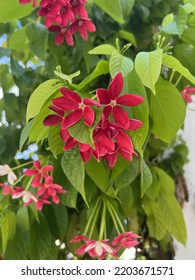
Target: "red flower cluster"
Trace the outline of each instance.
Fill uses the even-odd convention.
[[[39,211],[41,211],[44,204],[51,204],[51,202],[52,201],[53,202],[57,204],[59,203],[59,194],[66,193],[68,192],[62,188],[64,187],[53,183],[53,178],[50,174],[49,172],[53,171],[53,166],[51,165],[47,165],[43,167],[41,165],[39,160],[33,162],[34,168],[32,169],[26,170],[24,173],[25,176],[31,176],[33,177],[32,184],[31,182],[32,187],[37,188],[36,196],[29,191],[17,186],[11,186],[3,184],[0,184],[0,186],[4,188],[3,189],[2,193],[6,195],[11,194],[13,200],[22,197],[25,206],[31,204],[31,203],[35,203],[36,207]]]
[[[137,130],[142,124],[141,120],[130,119],[127,113],[123,108],[123,106],[136,106],[144,101],[143,97],[133,94],[126,94],[119,96],[123,88],[123,81],[122,74],[118,73],[113,79],[108,89],[97,89],[96,94],[98,102],[88,98],[82,98],[75,92],[66,88],[61,88],[60,91],[62,93],[63,97],[56,98],[52,100],[52,106],[49,108],[57,114],[50,115],[46,117],[43,123],[46,126],[54,126],[58,124],[61,124],[60,134],[62,139],[65,143],[64,148],[65,151],[71,149],[77,145],[79,145],[81,157],[84,162],[88,162],[92,155],[98,162],[102,156],[107,161],[110,168],[114,167],[117,160],[117,154],[120,153],[122,157],[130,161],[132,160],[132,156],[136,154],[130,137],[126,131]],[[95,149],[94,149],[88,144],[80,143],[69,134],[68,128],[75,124],[83,118],[85,125],[90,126],[94,125],[95,113],[91,106],[95,106],[102,109],[102,116],[100,121],[96,126],[93,132],[93,138]]]
[[[94,24],[92,23],[91,19],[88,18],[88,14],[86,8],[85,9],[86,0],[42,0],[39,5],[40,5],[40,9],[38,13],[39,16],[44,18],[44,23],[47,28],[52,32],[57,32],[57,35],[55,37],[55,41],[56,45],[61,45],[66,39],[66,43],[71,47],[74,43],[73,35],[78,31],[81,37],[86,41],[88,40],[88,32],[95,32],[96,29]],[[31,2],[32,0],[21,0],[19,1],[21,4],[25,4]],[[36,4],[36,0],[33,0],[33,5],[35,8]]]
[[[195,94],[195,88],[191,88],[189,85],[185,87],[181,93],[184,100],[188,103],[192,103],[193,101],[192,97],[190,96],[193,94]]]
[[[141,238],[140,236],[131,232],[120,233],[117,237],[116,236],[112,242],[109,242],[109,240],[103,240],[99,241],[95,240],[91,240],[86,236],[83,235],[77,236],[70,241],[73,242],[78,242],[83,241],[85,245],[83,245],[77,249],[76,253],[77,255],[81,255],[84,253],[88,253],[90,257],[95,258],[101,259],[101,260],[105,258],[107,253],[116,258],[118,258],[117,253],[122,247],[127,248],[131,248],[139,244],[139,242],[133,239],[137,238]],[[116,248],[112,247],[114,246],[118,246]]]

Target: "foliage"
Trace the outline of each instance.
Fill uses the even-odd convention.
[[[55,183],[61,186],[69,192],[65,195],[61,192],[59,202],[52,197],[51,205],[44,203],[42,211],[32,203],[25,207],[20,199],[12,199],[14,195],[5,195],[5,184],[0,195],[0,254],[6,259],[60,259],[75,258],[78,247],[74,242],[83,241],[86,251],[89,255],[78,254],[79,258],[104,257],[109,251],[114,258],[116,250],[107,246],[115,246],[122,238],[127,247],[129,237],[134,247],[138,244],[132,239],[139,237],[119,234],[132,231],[142,236],[137,252],[137,259],[165,259],[174,257],[174,251],[172,247],[173,237],[185,245],[187,237],[185,223],[180,205],[175,195],[179,175],[183,176],[183,167],[187,160],[187,148],[184,141],[178,135],[178,131],[183,128],[186,111],[186,103],[181,93],[184,88],[195,84],[194,42],[195,2],[188,0],[179,1],[163,0],[119,0],[111,1],[91,0],[86,2],[86,9],[90,18],[90,23],[96,26],[96,31],[90,25],[88,37],[80,28],[76,34],[71,27],[74,42],[67,39],[62,43],[57,35],[50,30],[43,17],[37,15],[41,1],[37,1],[37,7],[32,7],[32,1],[22,6],[14,0],[6,1],[0,0],[0,35],[5,38],[0,49],[0,84],[4,95],[0,102],[1,115],[0,132],[0,165],[8,164],[19,178],[11,187],[14,191],[17,185],[31,192],[36,199],[37,186],[24,176],[22,168],[32,165],[31,157],[38,157],[43,166],[53,165],[54,169],[51,175]],[[95,249],[98,244],[95,240],[108,239],[113,243],[101,243],[101,254],[96,254],[87,247],[92,243]],[[28,146],[35,142],[39,146],[36,155],[32,152],[25,158]],[[89,239],[85,238],[70,242],[77,235],[87,235]],[[55,246],[57,239],[66,244],[65,248]],[[112,97],[109,101],[103,101],[103,93]],[[116,110],[123,110],[122,117],[116,114]],[[16,157],[16,152],[23,153],[21,159]],[[124,249],[119,248],[117,254],[121,255]],[[123,123],[127,115],[130,123]],[[71,97],[75,92],[80,99]],[[114,125],[107,124],[106,117]],[[2,177],[2,184],[7,180]],[[116,243],[115,235],[119,236]],[[118,96],[112,96],[118,91]],[[139,103],[134,101],[139,97]],[[78,117],[82,110],[82,117]],[[44,173],[43,180],[47,177]]]

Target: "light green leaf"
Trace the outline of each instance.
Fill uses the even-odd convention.
[[[185,29],[181,37],[182,41],[183,41],[189,45],[191,45],[195,46],[195,37],[191,35],[194,34],[195,34],[195,27],[191,27],[186,29]],[[187,57],[186,58],[187,60]]]
[[[57,79],[52,79],[43,83],[36,89],[35,90],[30,97],[27,107],[27,112],[26,116],[27,122],[38,114],[45,103],[51,96],[63,86],[63,83],[61,82]]]
[[[28,123],[27,123],[25,127],[24,127],[20,136],[20,139],[19,150],[21,150],[23,146],[29,135],[29,133],[33,124],[34,120],[32,120]]]
[[[141,158],[141,197],[143,197],[148,188],[151,186],[153,180],[151,172],[148,166],[145,162],[143,158]]]
[[[166,15],[163,20],[162,25],[162,27],[165,27],[170,24],[174,21],[174,15],[175,14],[171,13],[167,15]]]
[[[119,0],[111,0],[113,1],[107,0],[94,0],[95,5],[96,4],[110,16],[115,20],[120,23],[123,24],[124,22],[122,10],[121,4]]]
[[[94,48],[88,52],[89,54],[98,55],[111,55],[113,52],[114,51],[117,49],[111,45],[107,44],[102,44],[104,45],[100,45]]]
[[[56,68],[56,72],[55,70],[54,73],[56,76],[64,81],[68,81],[68,82],[71,86],[72,82],[73,78],[74,78],[80,75],[80,70],[75,72],[76,73],[69,74],[71,75],[63,74],[61,71],[61,66],[57,66]]]
[[[122,55],[116,50],[112,53],[110,60],[109,67],[112,78],[119,72],[121,72],[123,76],[124,77],[133,70],[133,63],[131,59],[126,57]]]
[[[125,40],[131,43],[136,47],[137,46],[136,39],[133,33],[128,32],[123,30],[121,30],[117,33],[117,37]]]
[[[64,143],[61,138],[60,133],[60,125],[58,125],[50,127],[49,131],[48,140],[49,146],[55,158],[58,155],[63,153],[63,149]]]
[[[69,132],[72,137],[81,143],[89,144],[92,148],[95,148],[93,138],[93,132],[97,124],[98,124],[101,119],[101,111],[95,108],[94,107],[95,115],[95,120],[93,125],[89,127],[84,124],[83,118],[77,123],[68,129]]]
[[[6,211],[6,213],[2,215],[1,220],[1,224],[2,242],[3,252],[4,254],[7,246],[8,241],[13,239],[15,235],[16,227],[16,216],[14,212],[12,211]]]
[[[78,148],[74,148],[74,149],[67,151],[64,154],[61,163],[63,170],[66,176],[73,186],[82,196],[86,204],[88,205],[88,203],[86,197],[84,185],[85,175],[84,168],[84,164],[79,153],[79,152]]]
[[[48,38],[48,29],[42,24],[34,22],[31,22],[26,25],[26,35],[29,42],[29,46],[31,51],[37,56],[43,59],[45,59],[47,46]]]
[[[149,199],[144,199],[143,203],[144,207],[144,210],[147,216],[147,221],[146,221],[149,231],[150,236],[156,238],[157,240],[161,240],[164,236],[166,232],[166,224],[165,224],[163,215],[160,208],[157,203]]]
[[[22,231],[27,232],[28,232],[30,228],[30,224],[29,217],[28,208],[23,206],[21,207],[20,207],[18,211],[16,216],[17,224],[20,228]]]
[[[154,94],[155,94],[155,85],[160,75],[162,62],[162,49],[157,49],[157,50],[150,52],[139,52],[135,59],[135,69],[143,84],[147,87],[151,89]]]
[[[186,111],[186,107],[184,102],[180,93],[175,86],[164,79],[160,78],[156,85],[156,96],[151,95],[150,110],[150,114],[153,122],[152,127],[152,131],[157,137],[166,142],[170,143],[176,135],[177,131],[181,128],[184,122]]]
[[[124,17],[127,18],[128,18],[131,13],[133,7],[135,2],[135,0],[121,0],[121,4]]]
[[[178,72],[192,83],[195,84],[195,77],[190,73],[188,69],[183,66],[175,57],[165,54],[163,54],[162,64],[168,67],[177,71]]]
[[[26,35],[26,31],[24,27],[19,29],[15,31],[14,32],[11,36],[10,36],[8,44],[10,49],[21,51],[25,50],[27,47],[27,43],[28,41]]]
[[[31,13],[34,9],[32,6],[32,3],[31,3],[24,5],[19,4],[19,1],[15,0],[0,0],[0,22],[6,22],[11,20],[23,18],[24,17]]]

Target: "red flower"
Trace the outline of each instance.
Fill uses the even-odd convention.
[[[34,178],[32,182],[32,185],[35,186],[41,182],[41,178],[44,177],[46,179],[48,176],[48,172],[53,171],[53,166],[51,165],[47,165],[43,167],[42,168],[41,164],[39,160],[37,160],[33,162],[34,168],[35,166],[35,169],[31,169],[27,170],[24,172],[25,176],[34,176]]]
[[[143,102],[144,98],[140,96],[133,94],[125,94],[121,96],[119,96],[123,88],[123,80],[122,75],[123,74],[120,73],[116,74],[109,86],[108,90],[104,89],[97,89],[96,93],[99,101],[101,105],[106,105],[103,111],[102,120],[102,127],[104,128],[107,126],[111,112],[116,123],[121,124],[119,125],[125,129],[129,129],[129,119],[128,115],[121,106],[121,105],[128,106],[135,106]]]
[[[62,125],[62,129],[66,129],[75,124],[83,117],[84,117],[84,122],[87,126],[91,126],[94,122],[95,116],[95,114],[90,105],[93,105],[99,107],[99,103],[93,100],[88,98],[84,98],[82,99],[77,93],[66,88],[61,88],[60,91],[63,95],[63,97],[56,98],[51,101],[54,105],[54,106],[62,110],[67,111],[74,111],[65,117],[65,118]]]
[[[19,0],[19,3],[22,4],[26,4],[32,2],[33,2],[33,7],[36,7],[37,3],[36,4],[37,0]]]
[[[5,184],[0,183],[0,186],[3,187],[2,193],[5,195],[11,194],[13,190],[14,189],[10,186]]]
[[[76,33],[78,31],[83,39],[86,41],[88,40],[88,31],[90,32],[94,32],[96,31],[96,27],[95,26],[92,22],[91,19],[87,18],[80,18],[78,19],[77,19],[71,24],[70,29],[72,34]]]
[[[192,103],[193,101],[192,97],[189,95],[195,94],[195,88],[191,88],[189,85],[185,87],[181,93],[184,100],[188,103]]]
[[[114,246],[118,245],[118,247],[114,250],[118,251],[122,248],[126,248],[128,249],[135,246],[139,244],[139,242],[133,239],[141,238],[142,237],[138,235],[131,232],[125,232],[118,235],[118,236],[114,238],[113,242],[112,240],[112,245]]]
[[[81,236],[77,236],[70,241],[71,242],[78,242],[83,241],[85,244],[78,248],[76,252],[77,255],[82,255],[83,253],[87,253],[93,258],[97,257],[97,258],[102,260],[103,259],[105,258],[107,253],[115,257],[117,257],[115,249],[109,244],[109,240],[100,240],[102,241],[90,240],[87,236],[79,235]]]
[[[49,29],[49,31],[51,31],[58,32],[55,37],[54,39],[56,44],[57,45],[61,45],[64,41],[64,39],[69,46],[73,46],[74,42],[74,40],[72,34],[70,30],[70,28],[66,27],[54,26]]]
[[[71,9],[75,17],[78,15],[83,18],[87,18],[88,16],[87,12],[84,6],[86,2],[86,0],[70,0],[70,3]]]
[[[57,184],[53,184],[53,178],[50,176],[49,176],[45,179],[45,183],[37,184],[37,188],[38,187],[40,188],[37,193],[38,198],[39,197],[42,196],[46,199],[50,197],[51,197],[53,202],[57,204],[59,203],[59,199],[58,194],[65,193],[67,193],[67,191],[63,189],[63,187]]]

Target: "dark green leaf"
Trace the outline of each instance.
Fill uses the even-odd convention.
[[[153,179],[152,180],[152,175],[148,166],[144,160],[145,159],[141,158],[141,197],[143,197],[148,188],[151,186]]]
[[[119,0],[111,0],[113,1],[107,0],[94,0],[95,5],[96,4],[102,9],[115,20],[119,22],[120,23],[124,23],[124,21],[123,17],[121,4]]]

